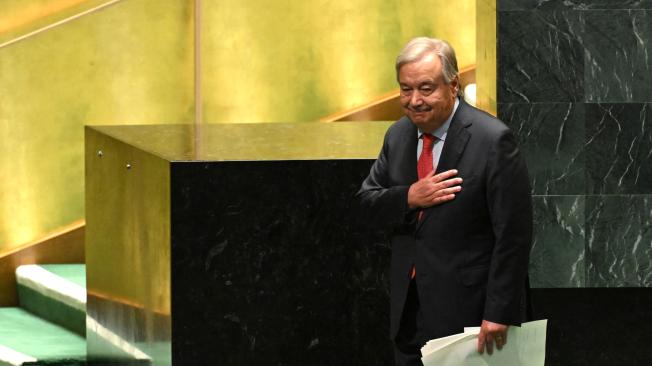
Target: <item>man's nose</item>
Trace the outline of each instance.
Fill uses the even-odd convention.
[[[421,105],[423,102],[423,101],[419,92],[416,91],[412,93],[410,100],[410,105],[415,106]]]

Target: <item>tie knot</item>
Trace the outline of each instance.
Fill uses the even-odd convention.
[[[436,139],[436,137],[430,134],[422,134],[423,138],[424,148],[431,148]]]

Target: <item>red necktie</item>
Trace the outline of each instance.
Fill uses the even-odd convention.
[[[423,147],[417,163],[418,178],[421,179],[430,173],[433,169],[433,156],[432,151],[433,145],[436,140],[436,137],[430,134],[422,134],[423,143]],[[414,279],[416,276],[416,269],[413,264],[410,274],[410,279]],[[419,221],[422,219],[424,211],[420,210],[417,216]]]
[[[422,134],[423,143],[423,147],[417,163],[418,179],[422,179],[427,175],[433,170],[433,153],[432,155],[433,145],[436,141],[436,137],[430,134]],[[423,209],[418,214],[418,219],[421,220],[423,215]]]

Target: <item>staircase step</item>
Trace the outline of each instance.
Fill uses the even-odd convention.
[[[61,366],[84,365],[86,358],[86,342],[83,337],[62,327],[44,320],[20,308],[0,308],[0,366],[35,365],[57,365]]]
[[[85,264],[66,264],[64,265],[27,265],[19,266],[16,270],[16,274],[19,303],[22,308],[48,321],[59,325],[80,335],[85,336],[86,299],[85,278]]]

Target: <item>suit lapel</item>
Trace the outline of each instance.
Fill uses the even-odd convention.
[[[408,120],[409,123],[405,124],[410,127],[405,129],[405,134],[400,141],[408,141],[408,143],[403,144],[404,148],[401,155],[402,159],[400,166],[401,168],[401,172],[400,176],[406,178],[405,184],[410,185],[418,180],[417,165],[418,130],[414,124]]]
[[[464,105],[461,101],[458,109],[451,122],[440,158],[437,166],[436,173],[440,173],[455,168],[465,149],[471,135],[470,134],[467,129],[471,124],[469,120],[464,118],[465,110]]]
[[[436,174],[455,168],[461,157],[466,147],[471,135],[467,128],[472,124],[470,119],[467,116],[467,111],[469,107],[461,98],[459,105],[451,121],[446,137],[439,161],[436,170]],[[433,210],[426,209],[423,217],[417,225],[417,230],[428,219]]]

